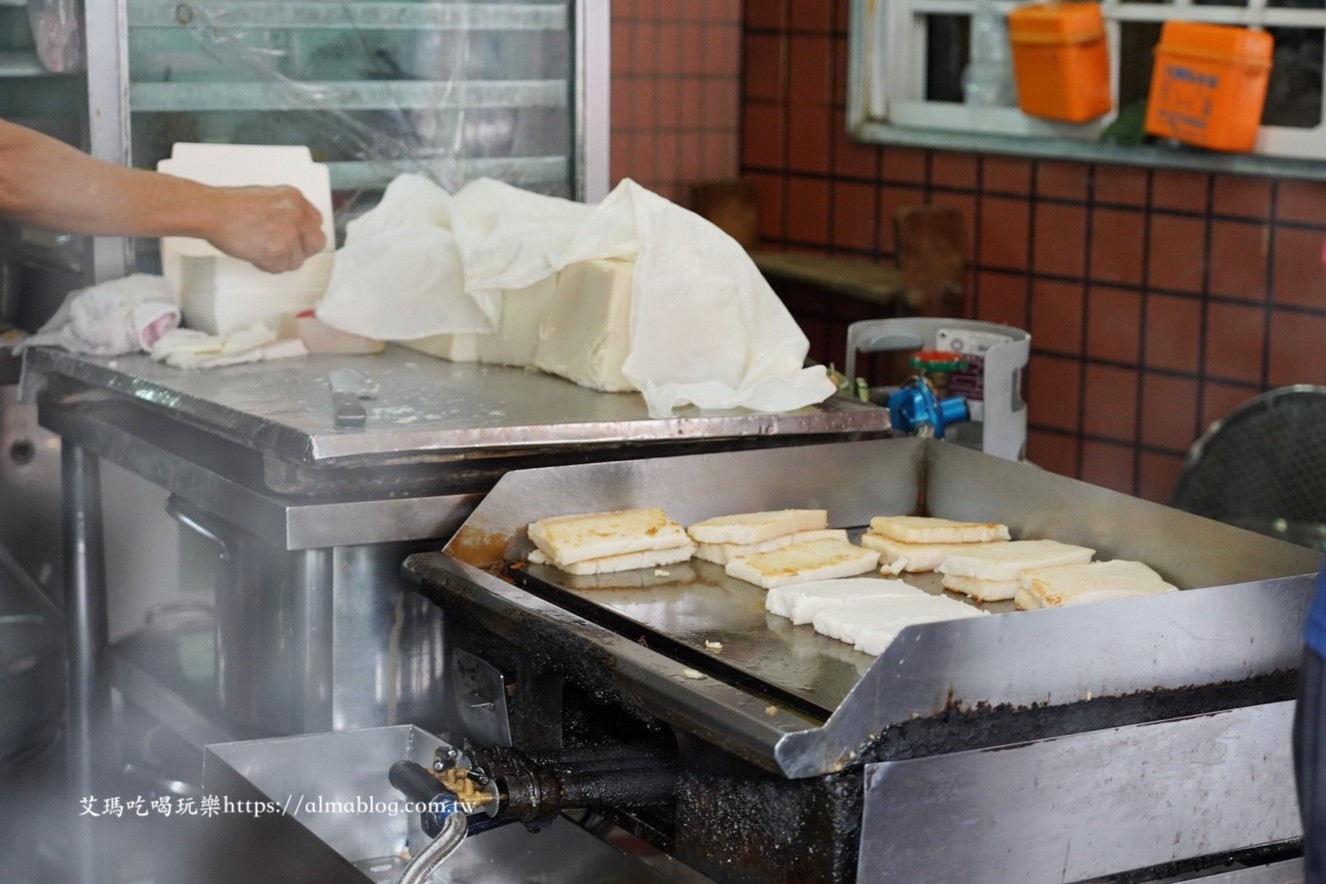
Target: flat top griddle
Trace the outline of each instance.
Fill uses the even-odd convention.
[[[637,697],[658,717],[693,729],[740,756],[793,778],[840,770],[888,726],[954,710],[1048,708],[1100,698],[1242,681],[1292,670],[1301,654],[1300,631],[1321,554],[1157,505],[938,441],[910,438],[542,468],[504,474],[442,553],[411,557],[404,567],[444,609],[454,600],[496,632],[572,652],[607,685]],[[824,507],[834,527],[862,526],[884,513],[928,513],[964,520],[1005,522],[1017,538],[1044,537],[1093,547],[1100,557],[1145,561],[1177,587],[1201,589],[1112,603],[909,626],[876,659],[763,612],[761,589],[725,577],[717,566],[693,562],[656,579],[652,570],[585,579],[521,565],[531,550],[526,526],[541,517],[657,506],[684,525],[725,513]],[[930,592],[939,592],[932,574],[913,581]],[[703,648],[706,639],[724,644],[718,654]],[[686,678],[686,666],[709,677]]]
[[[592,576],[571,576],[549,565],[522,564],[508,571],[519,586],[591,620],[725,681],[741,684],[810,715],[827,718],[877,659],[840,641],[817,634],[810,624],[795,626],[789,619],[769,613],[764,609],[765,589],[727,575],[721,565],[693,559],[678,565],[664,566],[667,576],[656,575],[652,568]],[[899,574],[898,579],[934,595],[945,595],[939,574]],[[975,606],[993,613],[1013,612],[1012,601]],[[857,543],[864,528],[849,529],[849,538]],[[860,576],[884,579],[877,569]],[[706,642],[720,642],[721,650],[707,647]],[[967,599],[947,592],[949,598]]]

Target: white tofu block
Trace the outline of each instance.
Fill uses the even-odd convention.
[[[964,594],[982,603],[1014,599],[1020,584],[1015,580],[1006,581],[988,580],[961,576],[947,575],[942,579],[942,586],[946,589]]]
[[[174,291],[187,326],[213,334],[230,334],[259,322],[276,329],[282,315],[313,308],[327,288],[333,270],[335,242],[329,168],[324,164],[314,163],[308,147],[290,146],[176,143],[170,158],[158,162],[157,171],[218,187],[288,185],[297,188],[320,212],[325,240],[323,252],[310,256],[298,270],[275,274],[261,271],[246,261],[226,255],[205,240],[186,237],[165,237],[160,241],[163,274]]]
[[[1115,560],[1024,571],[1018,576],[1019,590],[1015,597],[1015,606],[1020,610],[1090,604],[1143,595],[1178,591],[1145,563],[1123,560]]]
[[[651,569],[687,561],[694,553],[695,545],[688,541],[684,546],[668,549],[647,550],[584,560],[559,566],[553,565],[567,573],[578,576],[588,576],[642,569]],[[529,562],[537,564],[552,564],[551,560],[537,548],[529,555]]]
[[[635,263],[628,261],[594,260],[569,264],[558,274],[555,291],[548,305],[539,330],[539,339],[533,361],[535,367],[587,387],[609,392],[632,391],[636,389],[622,373],[622,366],[630,351],[630,312]]]
[[[988,612],[984,612],[969,605],[949,599],[938,598],[934,600],[956,606],[956,608],[930,609],[919,611],[889,623],[877,624],[860,631],[854,644],[856,650],[875,656],[884,652],[902,629],[914,625],[984,616],[988,616]]]
[[[484,363],[524,367],[534,365],[539,342],[540,326],[556,292],[556,276],[551,276],[527,288],[505,292],[502,296],[502,316],[498,331],[489,335],[475,335],[479,360]]]
[[[816,631],[828,637],[837,639],[856,646],[884,648],[900,630],[912,624],[984,615],[986,613],[955,600],[922,593],[918,596],[906,595],[879,597],[826,607],[815,615],[812,622]],[[869,635],[874,635],[868,643],[861,641]]]
[[[471,363],[479,361],[478,334],[443,334],[412,340],[397,341],[400,345],[434,357],[460,363]]]
[[[920,573],[934,571],[948,555],[968,550],[978,544],[936,543],[905,543],[869,532],[861,536],[860,543],[863,547],[881,552],[881,562],[888,564],[903,560],[902,570],[911,573]]]
[[[989,581],[1016,581],[1018,573],[1023,570],[1089,562],[1094,554],[1094,550],[1049,540],[1025,540],[973,545],[971,549],[953,553],[946,557],[936,570],[947,575],[976,578]]]
[[[835,605],[882,597],[927,595],[925,592],[900,581],[869,578],[850,578],[789,585],[770,590],[766,596],[765,607],[770,613],[790,619],[797,625],[810,623],[819,611]]]
[[[681,525],[669,519],[661,509],[651,508],[544,518],[530,524],[528,530],[529,538],[553,564],[563,569],[576,562],[650,550],[673,549],[692,546]]]
[[[917,544],[960,543],[972,543],[1006,540],[1010,538],[1008,527],[1004,524],[964,522],[932,517],[906,516],[881,516],[871,519],[870,532],[899,542]]]
[[[799,532],[825,529],[827,525],[827,511],[822,509],[788,509],[784,510],[724,515],[689,525],[687,532],[698,543],[718,544],[752,544]]]
[[[283,314],[297,313],[314,307],[327,289],[335,259],[332,252],[322,252],[309,257],[298,270],[280,274],[265,273],[245,261],[220,254],[183,254],[163,255],[163,271],[176,295],[184,320],[189,327],[213,334],[230,334],[257,322],[278,327]],[[168,237],[163,243],[179,241]]]
[[[778,550],[737,559],[724,566],[728,575],[769,589],[790,584],[857,576],[877,567],[879,554],[838,539],[822,539],[788,546]]]

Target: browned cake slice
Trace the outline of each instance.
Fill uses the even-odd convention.
[[[661,509],[651,508],[545,518],[529,524],[528,534],[535,546],[555,565],[563,569],[577,562],[651,550],[674,549],[691,546],[682,525],[669,519]]]
[[[838,539],[824,539],[791,545],[778,550],[737,559],[728,563],[725,570],[728,575],[769,589],[794,583],[855,576],[874,569],[878,563],[879,554]]]

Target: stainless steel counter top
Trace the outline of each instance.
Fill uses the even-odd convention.
[[[31,396],[44,378],[65,378],[85,388],[119,393],[141,403],[171,411],[177,417],[236,442],[296,463],[331,466],[338,461],[418,462],[483,450],[515,451],[591,443],[605,444],[716,439],[728,437],[876,433],[889,429],[887,410],[841,397],[788,414],[683,409],[670,418],[650,418],[640,394],[603,394],[536,371],[495,366],[451,363],[397,347],[374,356],[321,356],[200,371],[187,371],[155,363],[145,356],[100,358],[35,347],[26,356],[25,388]],[[340,366],[358,369],[379,385],[377,398],[363,402],[369,419],[363,428],[335,428],[326,373]]]

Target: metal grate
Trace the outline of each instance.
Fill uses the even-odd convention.
[[[1248,401],[1211,426],[1190,450],[1170,501],[1177,508],[1309,546],[1326,549],[1326,387],[1300,385],[1273,390]]]

